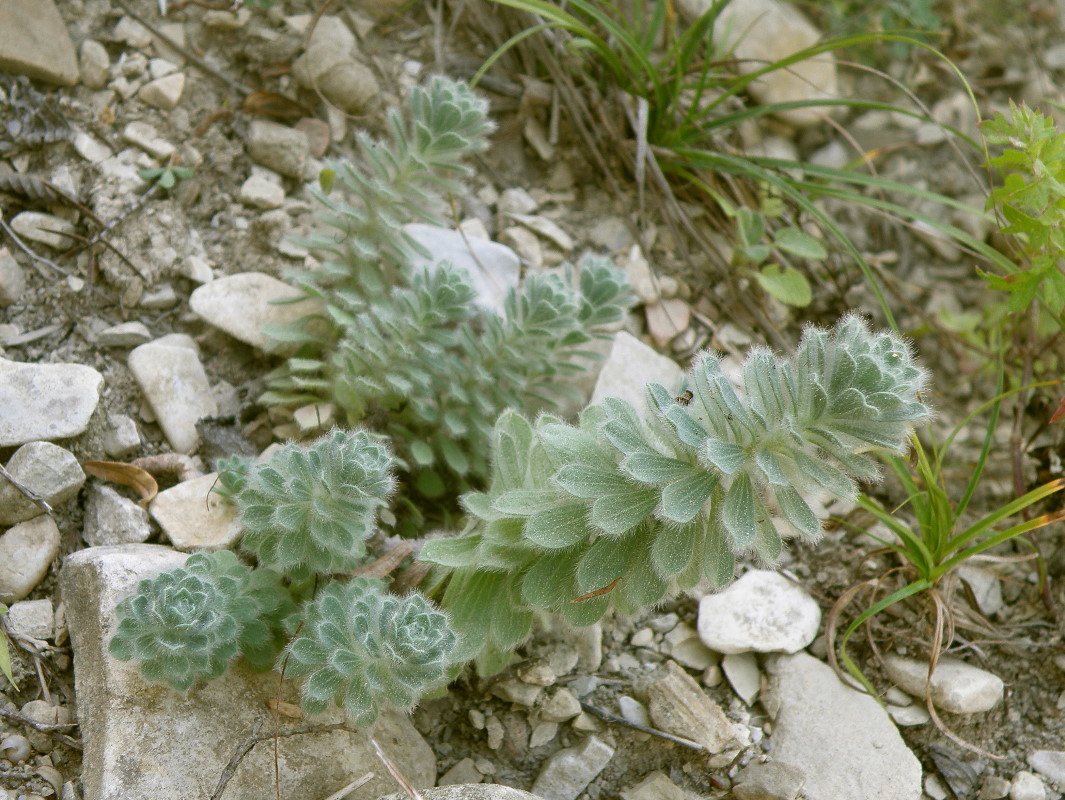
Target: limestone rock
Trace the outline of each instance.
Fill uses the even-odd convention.
[[[54,509],[75,497],[85,481],[85,475],[75,456],[65,449],[47,442],[30,442],[19,448],[9,459],[6,468],[13,478],[25,487],[37,493]],[[37,516],[44,513],[40,507],[27,498],[8,481],[0,479],[0,525],[11,525]]]
[[[411,223],[403,226],[403,231],[431,254],[427,258],[419,257],[412,258],[412,265],[415,269],[435,267],[440,261],[448,261],[457,268],[464,269],[469,275],[477,296],[474,302],[482,308],[502,314],[504,310],[504,302],[508,291],[518,286],[520,271],[520,261],[514,251],[505,245],[495,242],[466,237],[456,231],[422,223]]]
[[[151,341],[152,335],[147,326],[138,321],[130,321],[109,327],[99,333],[96,342],[99,346],[112,347],[134,347]]]
[[[60,579],[75,658],[75,676],[79,718],[84,743],[82,778],[87,799],[151,798],[155,800],[186,800],[214,787],[231,756],[259,720],[272,725],[266,705],[278,696],[278,674],[253,674],[238,663],[223,676],[183,695],[167,686],[146,684],[135,663],[115,661],[106,650],[116,623],[113,610],[117,602],[134,591],[139,581],[183,564],[187,556],[153,544],[85,549],[67,558]],[[396,784],[380,766],[364,733],[335,732],[284,737],[278,739],[281,791],[283,797],[325,797],[370,771],[376,778],[346,797],[367,800],[393,790]],[[435,756],[404,714],[385,713],[371,732],[391,758],[419,790],[434,785],[436,775]],[[241,763],[226,790],[226,800],[257,800],[274,795],[273,746],[258,746]],[[317,724],[341,721],[341,712],[334,710],[306,720]],[[289,686],[280,697],[289,702],[296,700]]]
[[[118,545],[144,542],[149,538],[151,531],[147,512],[135,502],[119,494],[115,489],[105,485],[95,485],[90,488],[86,502],[86,508],[83,526],[83,538],[91,546]]]
[[[262,332],[263,325],[287,325],[304,316],[318,312],[321,308],[316,301],[306,300],[295,303],[279,303],[300,296],[300,292],[287,284],[265,273],[247,272],[228,276],[206,283],[194,290],[189,300],[190,308],[206,321],[238,339],[261,350],[267,350],[273,341]]]
[[[183,453],[192,453],[200,443],[196,423],[199,419],[217,415],[217,404],[211,393],[206,374],[192,339],[180,335],[170,335],[137,347],[129,354],[128,361],[130,369],[149,403],[161,428],[175,451]]]
[[[55,634],[55,614],[51,599],[45,599],[28,601],[24,600],[12,604],[5,618],[5,626],[15,636],[31,637],[40,640],[51,640]]]
[[[718,47],[732,50],[741,73],[749,73],[818,43],[822,35],[801,12],[781,0],[744,0],[727,4],[716,20],[714,32]],[[795,101],[833,99],[837,98],[837,71],[834,59],[827,53],[814,58],[802,60],[786,68],[768,73],[749,86],[750,93],[763,104]],[[779,111],[779,116],[792,125],[807,126],[815,124],[829,112],[829,107],[813,107]],[[695,19],[710,7],[710,0],[681,0],[680,9],[689,20]]]
[[[776,761],[765,763],[751,763],[737,774],[732,792],[733,800],[797,800],[802,796],[802,790],[805,783],[805,775],[801,770],[788,764]]]
[[[615,335],[612,347],[602,367],[590,400],[591,404],[599,403],[608,396],[618,397],[629,402],[641,414],[646,408],[645,383],[658,382],[671,391],[678,391],[684,376],[683,370],[672,360],[660,354],[627,332],[621,331]]]
[[[110,59],[106,49],[101,43],[93,39],[84,39],[79,48],[79,64],[81,81],[88,89],[99,90],[105,86],[109,78]]]
[[[987,711],[999,704],[1004,697],[1004,684],[1001,679],[989,672],[952,657],[940,657],[931,681],[931,695],[933,704],[942,710],[954,713],[975,713]],[[927,662],[888,653],[884,660],[884,668],[889,678],[902,689],[915,697],[924,697],[928,666]]]
[[[80,75],[74,47],[64,23],[53,0],[0,0],[0,71],[23,75],[50,83],[68,86],[76,84]]]
[[[821,616],[819,607],[814,599],[800,587],[775,571],[750,570],[721,592],[704,596],[700,602],[697,624],[700,638],[707,647],[720,653],[769,652],[793,653],[809,645],[816,637]]]
[[[7,247],[0,247],[0,307],[8,306],[18,302],[25,288],[25,275],[22,269]]]
[[[303,178],[309,154],[309,145],[306,135],[302,132],[280,124],[260,119],[254,119],[249,127],[247,142],[248,153],[254,161],[282,175],[294,178]]]
[[[217,472],[182,482],[159,493],[150,506],[150,512],[167,537],[177,549],[189,552],[200,550],[216,550],[234,547],[241,536],[241,528],[235,506],[211,490],[217,483]]]
[[[74,225],[66,219],[48,213],[32,211],[23,211],[11,219],[10,223],[15,232],[25,239],[42,244],[53,249],[60,250],[66,249],[74,244],[74,239],[64,234],[76,232]]]
[[[533,793],[554,800],[575,800],[588,785],[606,766],[614,754],[614,748],[594,736],[590,736],[578,746],[562,749],[548,758],[532,786]]]
[[[13,526],[0,536],[0,602],[8,604],[26,597],[44,578],[52,562],[58,556],[60,544],[60,533],[54,520],[49,515],[40,515],[32,519]]]
[[[146,104],[155,108],[167,111],[173,110],[179,102],[185,86],[186,79],[184,73],[174,73],[151,81],[143,86],[138,93],[138,97]]]
[[[711,753],[718,753],[737,743],[736,731],[720,707],[705,694],[693,678],[673,661],[667,661],[648,688],[648,699],[651,718],[659,729],[699,743]]]
[[[1039,750],[1030,754],[1027,759],[1028,764],[1037,772],[1058,785],[1065,785],[1065,751]]]
[[[16,446],[30,441],[61,439],[79,435],[84,431],[98,403],[103,376],[91,367],[75,364],[31,364],[15,362],[0,358],[0,431],[0,447]]]
[[[646,307],[645,311],[648,331],[652,339],[659,348],[663,348],[678,335],[688,329],[690,323],[691,309],[687,302],[678,298],[662,299],[662,300]]]
[[[805,777],[804,796],[807,800],[918,800],[922,795],[922,773],[920,763],[904,743],[888,715],[874,699],[843,684],[829,666],[806,653],[771,656],[765,664],[770,679],[762,702],[774,720],[770,763],[787,764],[800,770]]]

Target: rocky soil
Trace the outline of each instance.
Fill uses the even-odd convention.
[[[885,617],[876,631],[882,664],[859,642],[854,648],[883,694],[884,706],[840,681],[827,663],[826,614],[847,588],[895,566],[869,539],[837,525],[818,546],[796,545],[778,573],[750,568],[724,593],[684,596],[646,615],[574,631],[546,621],[508,670],[486,681],[468,672],[444,696],[385,720],[368,736],[344,730],[338,716],[309,720],[290,715],[291,687],[238,670],[186,696],[146,683],[105,651],[114,605],[141,579],[181,563],[189,551],[230,546],[239,532],[230,510],[210,493],[214,458],[316,433],[332,423],[321,408],[284,414],[255,405],[273,359],[260,328],[300,309],[270,304],[291,291],[281,279],[286,269],[314,263],[314,255],[293,240],[313,227],[314,202],[307,190],[328,160],[351,155],[354,131],[379,132],[384,115],[425,75],[482,59],[489,53],[436,5],[334,3],[308,31],[318,6],[298,0],[210,9],[198,4],[119,0],[0,0],[0,449],[0,465],[54,508],[49,515],[0,476],[0,594],[17,688],[0,676],[0,799],[262,797],[309,798],[377,798],[399,786],[369,737],[399,775],[431,797],[557,798],[842,800],[1051,799],[1065,791],[1065,664],[1060,623],[1038,592],[1034,563],[1014,558],[979,563],[964,573],[954,599],[969,620],[937,672],[931,698],[951,735],[933,723],[921,699],[929,621],[919,605]],[[486,84],[499,130],[454,214],[464,236],[438,228],[418,231],[433,255],[488,266],[483,301],[525,271],[553,267],[588,250],[610,254],[628,271],[641,304],[612,342],[590,397],[631,396],[649,379],[676,385],[692,353],[711,346],[737,356],[764,336],[711,273],[693,274],[671,230],[655,227],[646,253],[633,242],[634,193],[612,195],[563,124],[556,137],[542,81],[495,73]],[[830,210],[877,265],[938,389],[934,401],[944,430],[990,396],[991,379],[931,321],[966,314],[983,301],[971,258],[929,230],[908,230],[843,207]],[[983,206],[982,184],[937,124],[872,111],[835,120],[791,117],[743,130],[748,149],[839,166],[875,148],[880,173]],[[944,12],[948,51],[975,86],[983,114],[1016,100],[1061,102],[1065,6],[1033,5],[1023,11],[957,3]],[[910,53],[887,64],[890,73],[928,104],[935,119],[974,136],[976,119],[961,88],[937,60]],[[846,307],[876,315],[875,303],[855,272],[829,266],[813,304],[800,312],[772,303],[765,312],[791,341],[805,322],[831,324]],[[821,67],[805,80],[754,89],[757,101],[821,94],[894,100],[899,90],[866,72]],[[143,509],[134,490],[92,472],[86,461],[134,461],[157,476],[163,490]],[[783,12],[779,28],[763,30],[751,57],[779,57],[820,32]],[[929,206],[927,212],[986,239],[992,225],[980,216]],[[987,509],[1009,496],[1009,462],[1002,457],[980,502]],[[1062,572],[1057,529],[1039,533],[1052,581]],[[980,439],[959,438],[961,479]],[[1047,434],[1041,442],[1053,473],[1061,439]],[[1065,597],[1052,588],[1048,606],[1060,609]]]

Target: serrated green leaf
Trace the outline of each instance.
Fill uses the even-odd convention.
[[[755,273],[755,278],[766,293],[777,300],[787,305],[802,307],[808,306],[812,299],[812,290],[805,276],[793,268],[789,267],[782,269],[778,264],[768,264]]]
[[[773,235],[774,245],[784,251],[805,259],[818,261],[826,259],[828,254],[825,248],[819,240],[797,228],[790,227],[776,231]]]

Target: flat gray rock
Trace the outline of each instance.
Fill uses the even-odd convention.
[[[76,53],[68,32],[53,0],[0,0],[0,71],[23,75],[51,83],[69,86],[77,83],[80,75]]]
[[[116,661],[106,650],[115,625],[113,610],[117,602],[135,590],[139,581],[183,564],[188,555],[160,546],[139,544],[85,549],[67,557],[60,579],[74,654],[78,714],[84,745],[82,778],[86,800],[121,800],[125,798],[185,800],[210,796],[233,753],[261,719],[267,732],[273,724],[266,704],[278,696],[278,674],[254,674],[238,666],[203,687],[182,694],[166,686],[145,683],[135,663]],[[374,756],[367,735],[338,731],[282,737],[277,742],[282,797],[324,798],[370,771],[375,778],[345,798],[368,800],[394,790],[395,784]],[[434,785],[436,775],[435,756],[404,714],[385,714],[370,733],[399,768],[420,789]],[[225,800],[259,800],[274,796],[274,742],[264,740],[245,757],[225,790]],[[336,711],[297,723],[281,720],[282,731],[311,722],[327,724],[342,721],[341,713]],[[297,698],[288,685],[280,698],[291,703]]]
[[[6,469],[22,486],[37,493],[54,509],[75,497],[85,481],[85,475],[75,456],[67,450],[48,442],[30,442],[17,449],[7,462]],[[43,513],[41,507],[24,496],[8,481],[0,479],[0,525],[10,525],[33,518]]]
[[[985,670],[955,658],[944,656],[939,659],[930,686],[932,703],[938,708],[953,713],[976,713],[989,711],[1000,703],[1004,696],[1004,683],[1001,678]],[[902,689],[915,697],[923,698],[928,674],[928,662],[888,653],[884,659],[884,668],[889,678]]]
[[[281,302],[302,296],[300,292],[291,286],[265,273],[248,272],[228,276],[206,283],[194,290],[189,301],[192,310],[210,324],[219,328],[235,338],[261,350],[267,350],[275,342],[262,332],[263,325],[288,325],[307,315],[320,312],[320,304],[308,299],[293,303]]]
[[[106,485],[92,485],[87,493],[86,506],[83,524],[83,538],[91,546],[118,545],[144,542],[149,538],[151,531],[147,511],[135,502],[121,495],[114,489]]]
[[[0,447],[11,447],[38,440],[44,441],[74,437],[85,430],[97,405],[104,379],[94,368],[76,364],[34,364],[15,362],[0,358],[0,436]]]
[[[45,578],[53,560],[59,555],[60,535],[56,522],[49,516],[43,514],[13,526],[0,536],[0,602],[7,604],[23,599]]]
[[[169,335],[135,348],[128,356],[128,365],[156,416],[158,422],[171,446],[179,453],[192,453],[200,443],[196,423],[200,418],[218,415],[217,404],[210,390],[206,374],[191,338],[181,335]]]
[[[763,704],[774,719],[770,760],[795,767],[805,775],[804,797],[809,800],[919,800],[922,796],[922,769],[918,760],[905,744],[887,713],[874,699],[843,684],[830,667],[807,653],[802,652],[792,655],[771,656],[766,662],[769,684],[763,695]]]
[[[719,653],[770,652],[794,653],[810,644],[817,634],[821,617],[819,605],[804,589],[777,572],[764,570],[750,570],[721,592],[704,596],[700,601],[697,624],[700,638],[707,647]]]
[[[411,261],[415,269],[435,266],[442,261],[447,261],[468,273],[478,297],[474,301],[478,306],[502,315],[504,310],[504,302],[508,292],[518,286],[520,271],[520,261],[517,255],[510,247],[493,241],[464,236],[458,231],[421,223],[411,223],[403,226],[403,231],[429,252],[429,258],[417,257]]]
[[[589,737],[578,745],[560,750],[547,759],[532,787],[534,793],[550,800],[575,800],[587,787],[590,782],[603,770],[614,755],[614,748],[594,735]]]

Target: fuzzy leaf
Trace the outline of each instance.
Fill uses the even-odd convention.
[[[592,505],[590,520],[591,524],[612,536],[621,535],[642,521],[653,512],[657,502],[656,494],[652,491],[635,489],[622,494],[605,495],[595,500]]]
[[[590,532],[587,526],[588,510],[584,503],[569,503],[539,512],[531,516],[526,520],[523,531],[525,538],[543,548],[555,550],[569,547],[590,537]]]
[[[576,554],[572,549],[548,554],[538,560],[522,579],[522,599],[532,607],[544,609],[555,607],[571,599],[575,595],[573,573]]]
[[[621,465],[622,469],[635,479],[644,483],[654,484],[671,482],[692,474],[694,467],[687,462],[650,452],[636,452],[625,458]]]
[[[424,542],[419,555],[419,560],[453,568],[477,565],[478,548],[481,542],[481,535],[464,536],[463,537],[434,539]]]
[[[775,299],[787,305],[802,307],[809,305],[812,300],[812,290],[808,281],[804,275],[791,267],[782,268],[776,264],[770,264],[763,267],[754,276],[764,291]]]
[[[662,491],[658,514],[667,520],[683,524],[692,521],[702,509],[719,483],[718,476],[711,473],[701,472],[693,474],[667,485]]]
[[[619,578],[624,578],[628,572],[628,566],[639,545],[638,537],[628,537],[617,539],[603,537],[597,540],[577,564],[576,579],[577,588],[582,594],[604,589]]]
[[[652,545],[650,559],[656,573],[660,578],[670,578],[684,570],[693,557],[696,538],[695,525],[678,526],[662,526],[655,537]]]
[[[622,475],[615,470],[610,471],[575,463],[563,466],[554,477],[554,482],[574,497],[593,500],[605,494],[615,493],[627,491],[631,486]]]
[[[722,506],[721,519],[733,542],[738,549],[749,547],[753,543],[756,526],[754,493],[750,477],[745,473],[740,473],[734,480],[728,489]]]

